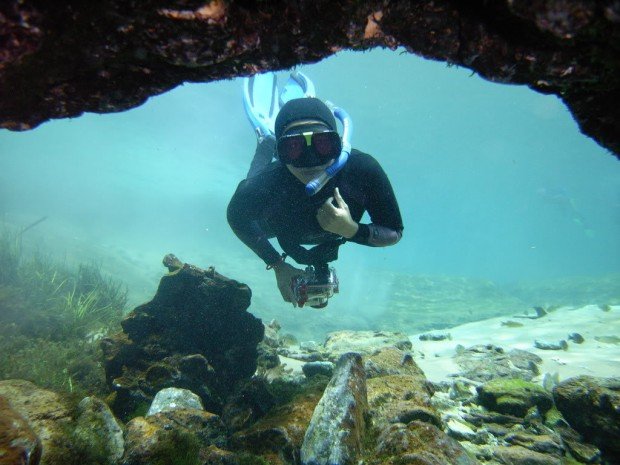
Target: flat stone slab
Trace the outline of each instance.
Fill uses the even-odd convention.
[[[329,360],[336,361],[343,354],[349,352],[355,352],[364,355],[368,355],[380,349],[388,347],[394,347],[403,350],[410,350],[412,346],[411,342],[406,334],[397,332],[379,331],[339,331],[328,334],[322,349],[328,353]]]

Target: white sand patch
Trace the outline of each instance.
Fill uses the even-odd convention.
[[[284,365],[285,369],[292,369],[292,373],[302,373],[302,369],[303,365],[307,362],[294,359],[280,355],[279,354],[280,361],[282,365]]]
[[[509,317],[499,317],[466,324],[439,331],[441,333],[450,333],[452,340],[436,341],[419,341],[419,334],[409,336],[414,349],[425,354],[425,359],[415,359],[429,380],[436,382],[450,379],[450,375],[460,371],[453,359],[457,345],[462,345],[466,348],[478,344],[493,344],[501,347],[507,351],[511,349],[524,349],[539,356],[544,360],[540,372],[558,373],[560,380],[579,375],[587,375],[603,377],[620,376],[620,344],[598,342],[594,337],[609,336],[620,337],[620,306],[611,306],[609,311],[605,312],[598,305],[588,305],[580,308],[561,308],[539,319],[532,319]],[[542,350],[534,347],[534,340],[555,343],[565,339],[568,343],[568,350]],[[582,344],[577,344],[567,339],[570,333],[580,333],[585,340]],[[501,324],[507,321],[521,322],[523,327],[509,327]]]

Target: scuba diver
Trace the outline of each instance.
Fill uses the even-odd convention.
[[[317,308],[325,307],[329,298],[339,291],[335,270],[328,264],[337,259],[339,246],[347,242],[376,247],[394,245],[402,238],[403,225],[400,211],[390,181],[379,164],[372,156],[351,148],[352,122],[345,110],[315,98],[313,82],[300,72],[292,72],[282,92],[278,95],[277,77],[272,73],[255,76],[244,81],[244,107],[258,138],[258,144],[247,178],[240,182],[228,206],[227,219],[234,233],[266,263],[266,268],[274,270],[278,287],[284,301],[300,307],[305,304]],[[280,254],[268,240],[275,237],[284,253]],[[305,271],[286,262],[288,256],[300,265],[307,265]],[[370,215],[371,224],[359,223],[365,211]],[[342,122],[343,134],[339,136],[336,118]]]

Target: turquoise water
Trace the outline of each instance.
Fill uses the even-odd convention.
[[[0,219],[11,225],[24,226],[44,216],[48,219],[26,233],[31,244],[72,262],[93,260],[128,284],[133,304],[151,297],[163,272],[160,259],[170,251],[182,260],[203,267],[214,265],[219,272],[250,285],[254,294],[252,310],[259,315],[323,331],[345,325],[360,328],[380,325],[403,279],[414,282],[419,275],[486,280],[503,287],[525,281],[534,283],[585,276],[591,281],[605,280],[620,297],[620,284],[608,276],[620,273],[620,162],[582,133],[559,98],[534,93],[525,87],[493,84],[473,75],[470,71],[396,52],[377,50],[366,53],[343,53],[301,70],[313,79],[319,95],[347,109],[355,123],[354,146],[377,157],[393,183],[405,224],[404,238],[397,246],[378,250],[351,244],[344,246],[337,264],[342,293],[332,299],[327,311],[304,310],[304,321],[279,296],[272,273],[235,237],[225,221],[226,203],[247,171],[256,142],[241,106],[241,80],[181,86],[127,112],[53,121],[25,133],[0,132]],[[413,301],[413,296],[401,295],[401,302]]]

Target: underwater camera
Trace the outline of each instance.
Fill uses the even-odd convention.
[[[318,267],[308,266],[303,274],[292,279],[291,286],[298,306],[302,307],[306,304],[314,308],[323,308],[327,306],[329,300],[334,294],[339,292],[339,283],[334,269],[326,265]]]

